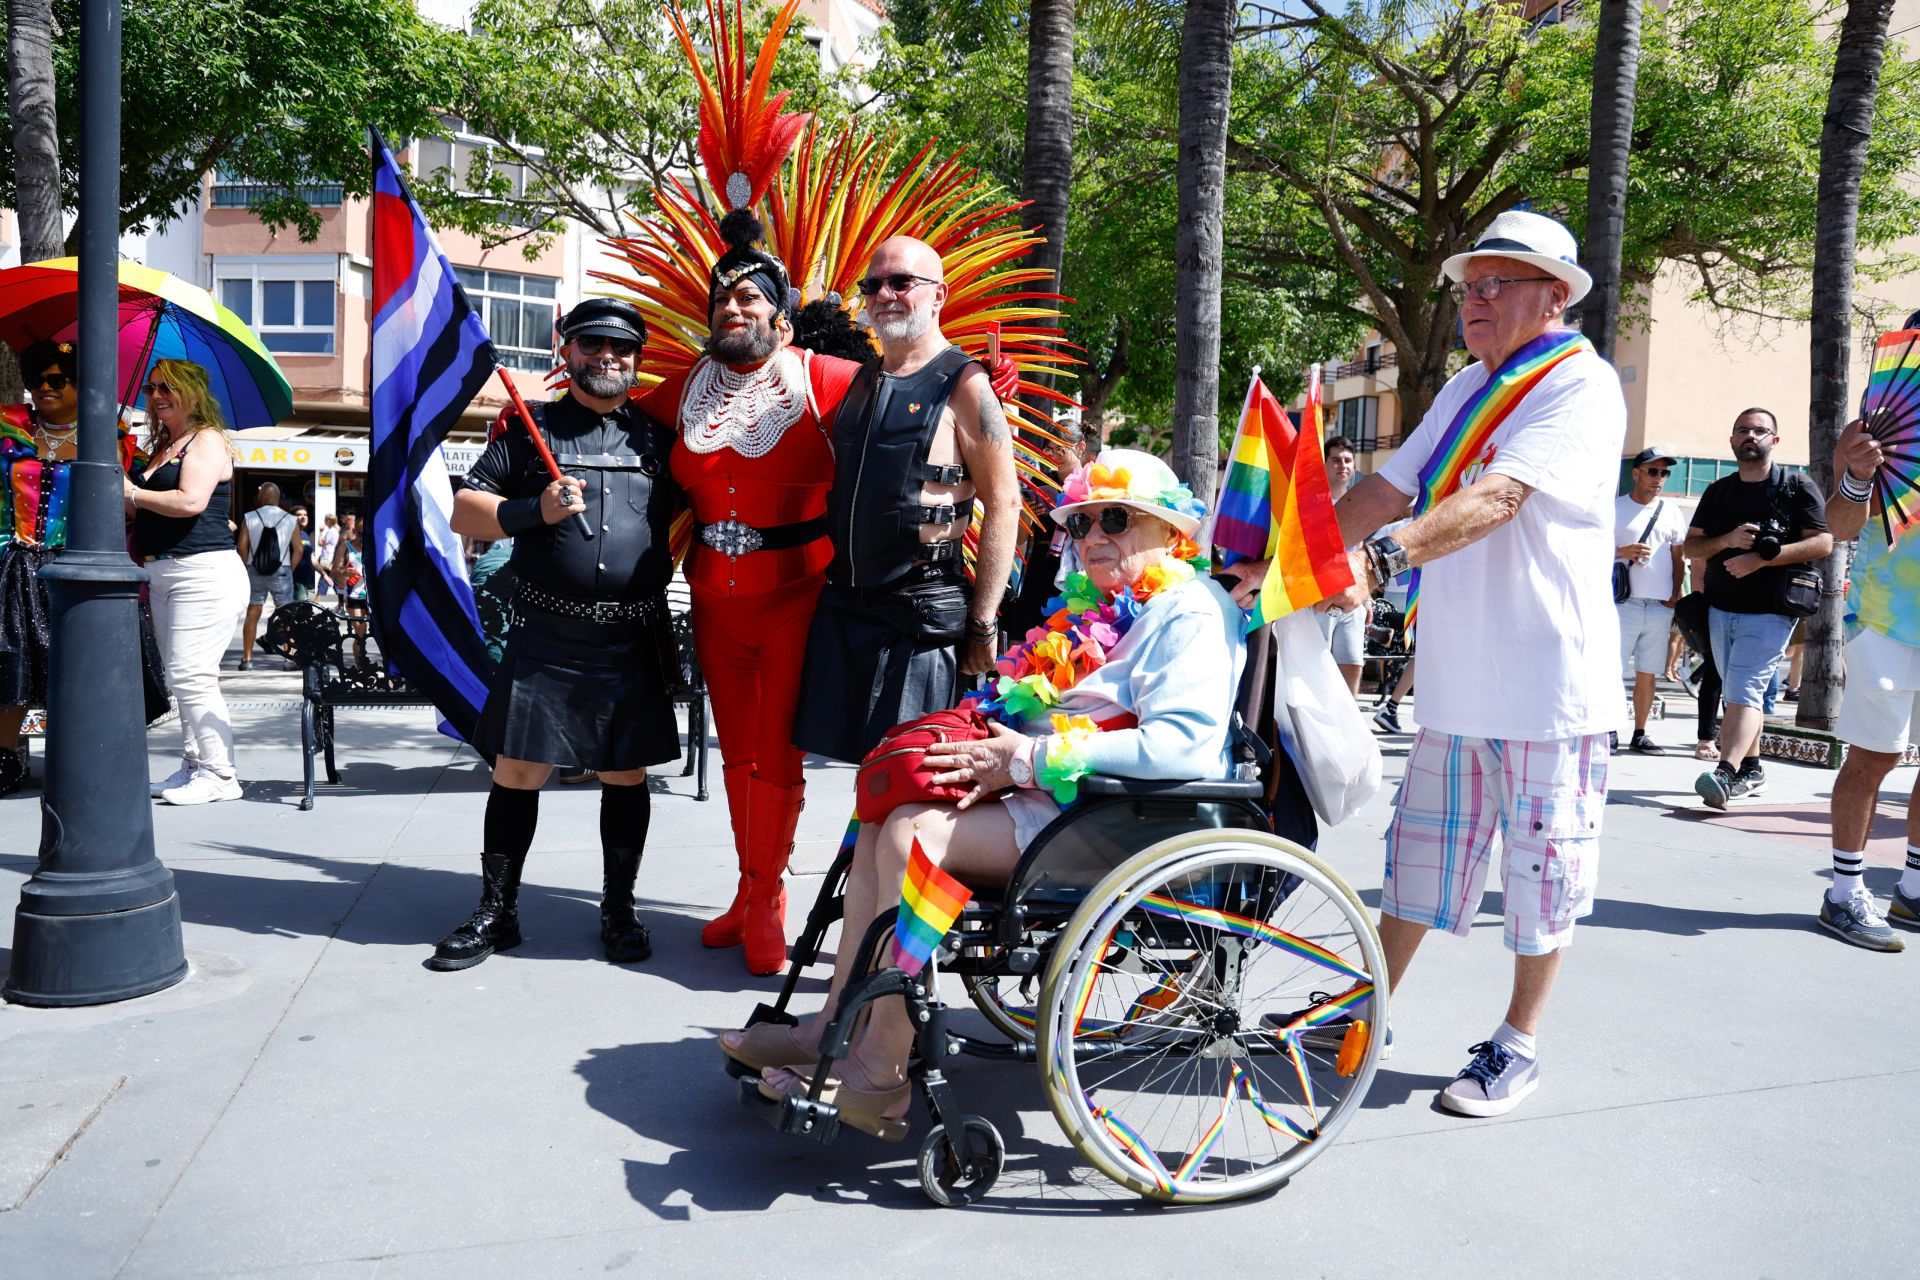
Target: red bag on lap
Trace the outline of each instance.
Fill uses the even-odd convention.
[[[856,779],[857,815],[863,823],[876,822],[904,803],[956,802],[974,790],[971,784],[935,785],[932,780],[937,771],[925,764],[925,752],[942,744],[980,740],[992,736],[987,720],[971,708],[956,708],[932,713],[893,727],[863,759]]]

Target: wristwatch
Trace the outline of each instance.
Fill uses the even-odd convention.
[[[1383,587],[1412,568],[1409,555],[1397,541],[1386,535],[1367,541],[1364,545],[1376,576]]]
[[[1016,786],[1024,788],[1032,787],[1034,780],[1034,771],[1031,758],[1034,749],[1033,740],[1029,739],[1009,760],[1007,766],[1008,774]]]

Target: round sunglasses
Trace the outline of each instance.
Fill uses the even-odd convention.
[[[858,282],[858,289],[863,296],[872,297],[884,286],[897,295],[904,295],[920,284],[937,284],[942,282],[936,280],[908,273],[894,273],[889,275],[869,277]]]
[[[1111,537],[1124,533],[1129,528],[1134,514],[1129,508],[1118,506],[1107,506],[1098,513],[1098,522],[1102,532]],[[1092,530],[1096,516],[1086,511],[1075,511],[1066,516],[1065,526],[1070,537],[1076,541],[1083,540]]]

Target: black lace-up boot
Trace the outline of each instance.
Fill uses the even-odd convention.
[[[428,963],[429,968],[442,971],[460,970],[479,964],[497,951],[511,950],[522,942],[517,913],[517,899],[525,858],[483,853],[481,857],[483,886],[479,905],[463,924],[441,939]]]
[[[634,889],[643,851],[633,848],[605,848],[603,852],[603,900],[601,906],[601,938],[607,959],[615,964],[647,960],[652,955],[649,930],[636,919],[634,908]]]

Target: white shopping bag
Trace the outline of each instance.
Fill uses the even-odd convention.
[[[1274,712],[1279,731],[1298,768],[1315,813],[1324,824],[1336,825],[1355,814],[1380,788],[1383,775],[1382,754],[1333,658],[1314,611],[1301,609],[1272,623],[1275,648]]]

